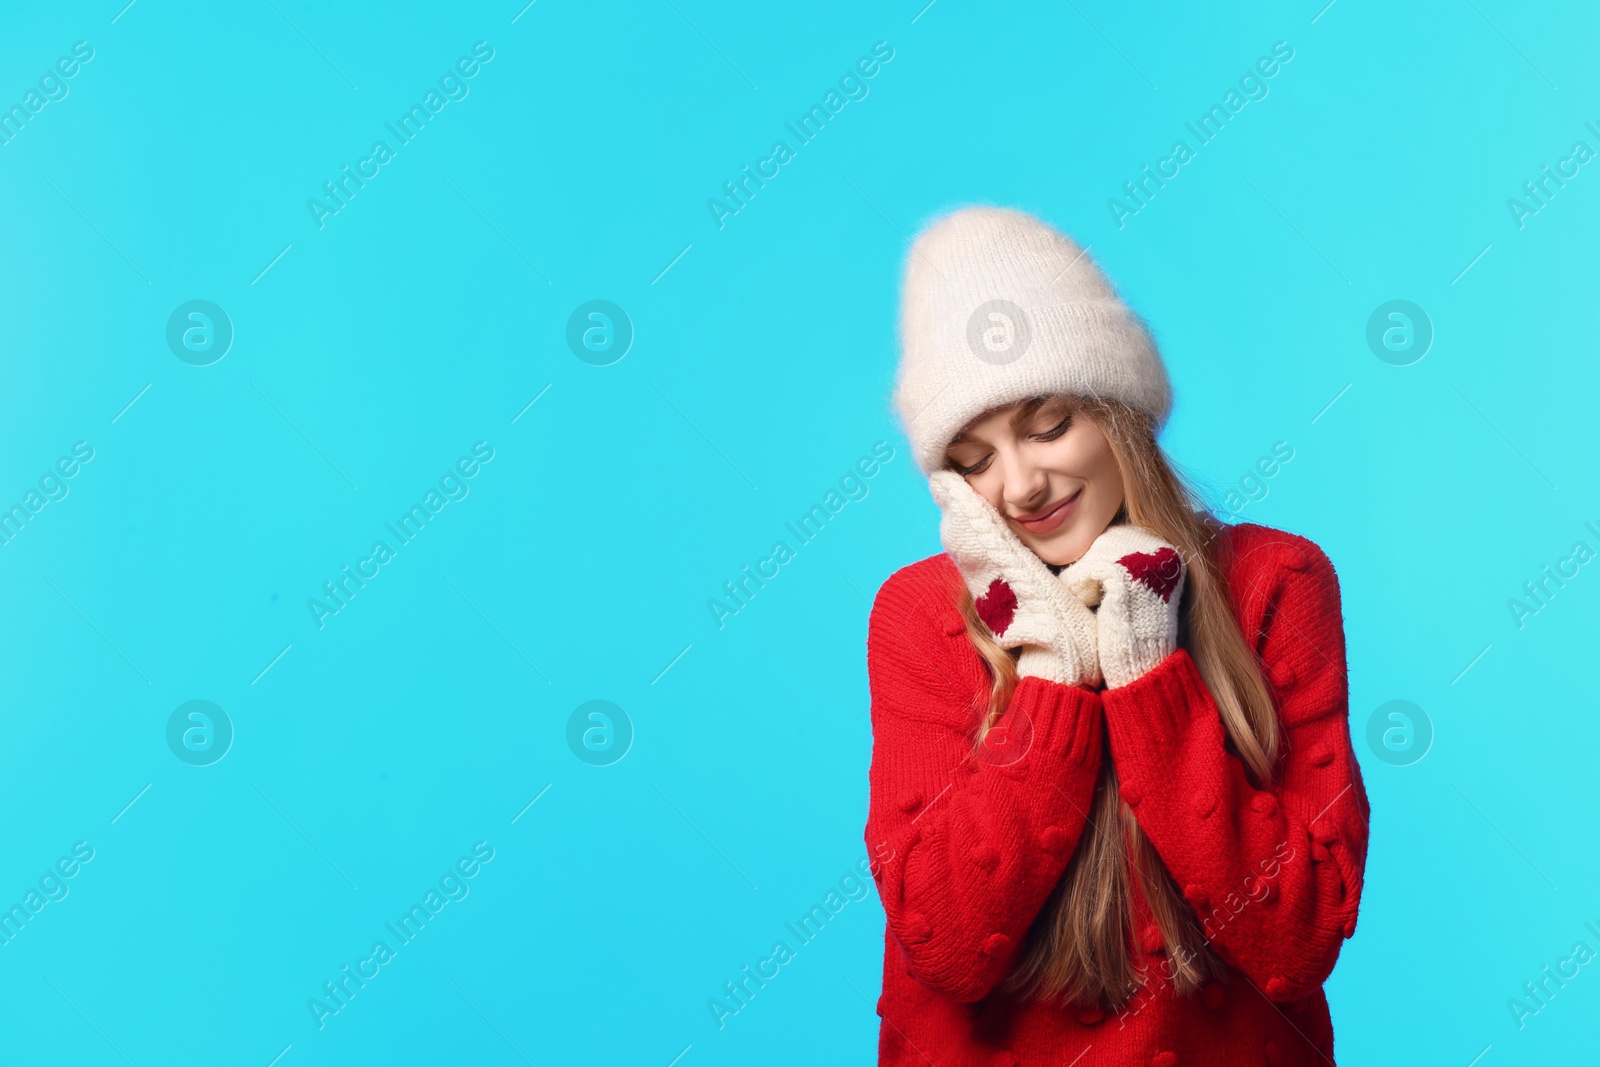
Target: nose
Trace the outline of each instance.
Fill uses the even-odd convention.
[[[1002,474],[1002,496],[1014,513],[1025,513],[1035,509],[1044,503],[1048,490],[1048,478],[1044,469],[1027,457],[1026,450],[1003,450],[997,458],[1000,462]]]

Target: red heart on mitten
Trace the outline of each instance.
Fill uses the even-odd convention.
[[[1181,559],[1172,547],[1163,547],[1153,554],[1133,552],[1116,561],[1127,570],[1133,579],[1144,584],[1164,600],[1170,602],[1170,595],[1182,576]]]
[[[996,578],[991,583],[986,592],[976,600],[975,605],[979,617],[997,637],[1002,635],[1013,621],[1017,605],[1017,600],[1014,592],[1004,580]]]

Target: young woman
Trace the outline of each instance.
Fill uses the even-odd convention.
[[[1148,332],[1076,244],[1022,212],[969,207],[938,220],[915,241],[904,278],[897,404],[920,466],[930,477],[946,551],[899,570],[881,587],[870,615],[868,653],[874,737],[866,839],[886,916],[880,1063],[956,1065],[1332,1065],[1333,1029],[1322,986],[1355,925],[1366,857],[1368,801],[1349,739],[1345,653],[1338,581],[1328,557],[1307,538],[1254,524],[1220,524],[1178,478],[1155,440],[1170,408],[1170,383]]]

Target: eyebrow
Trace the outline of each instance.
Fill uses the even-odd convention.
[[[1026,401],[1013,415],[1010,420],[1010,424],[1014,428],[1031,417],[1053,397],[1047,396],[1036,396]],[[950,440],[950,446],[968,440],[967,435],[962,431]]]

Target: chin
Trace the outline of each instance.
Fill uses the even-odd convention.
[[[1029,546],[1040,559],[1050,565],[1064,566],[1077,561],[1087,550],[1088,544],[1078,544],[1081,539],[1075,535],[1036,543]]]
[[[1045,563],[1056,566],[1069,565],[1079,560],[1089,549],[1098,537],[1109,525],[1109,519],[1103,522],[1093,516],[1079,516],[1065,529],[1059,530],[1044,538],[1027,538],[1024,543]]]

